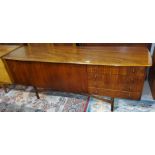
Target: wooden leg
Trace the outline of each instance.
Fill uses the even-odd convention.
[[[2,87],[5,93],[7,93],[7,89],[5,84],[2,84]]]
[[[38,100],[39,98],[40,100],[39,94],[37,88],[38,87],[33,86]]]
[[[101,98],[101,96],[94,95],[90,95],[95,98],[103,101],[111,104],[111,112],[115,111],[114,110],[114,98],[108,99]]]
[[[114,98],[112,98],[111,101],[112,101],[111,104],[111,112],[115,111],[114,110]]]

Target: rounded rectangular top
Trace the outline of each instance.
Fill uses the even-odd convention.
[[[69,46],[54,46],[38,47],[34,47],[32,48],[27,46],[23,46],[15,50],[3,57],[3,59],[17,60],[24,61],[37,61],[42,62],[61,63],[82,64],[100,65],[117,66],[151,66],[152,62],[150,53],[146,47],[138,47],[118,46],[94,46],[96,47],[90,46],[75,46],[77,47]]]

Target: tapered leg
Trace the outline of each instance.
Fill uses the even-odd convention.
[[[40,99],[38,91],[36,86],[33,86],[36,94],[37,99]]]
[[[112,97],[111,102],[112,100],[111,105],[111,112],[115,111],[114,110],[114,99]]]
[[[101,100],[110,104],[111,104],[111,112],[115,111],[114,110],[114,98],[109,99],[105,99],[100,96],[94,95],[90,95],[93,97],[97,99]]]

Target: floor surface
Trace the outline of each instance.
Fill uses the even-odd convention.
[[[95,99],[91,97],[88,102],[88,96],[85,96],[77,94],[60,92],[56,92],[48,90],[49,91],[40,91],[39,93],[40,99],[37,99],[34,91],[32,86],[27,87],[18,85],[15,86],[11,85],[8,93],[4,93],[3,89],[0,89],[0,111],[3,112],[85,112],[83,111],[92,112],[110,112],[110,104],[104,102],[100,100]],[[155,100],[153,100],[148,82],[146,81],[144,85],[142,96],[140,101],[130,100],[121,99],[117,98],[115,100],[114,112],[155,112]]]
[[[39,93],[40,99],[37,99],[33,87],[29,86],[30,87],[20,86],[22,85],[17,85],[15,86],[11,86],[8,93],[4,93],[3,89],[0,89],[0,111],[3,112],[81,112],[86,111],[86,110],[88,103],[88,97],[86,96],[75,94],[70,93],[56,92],[48,90],[49,91],[43,91],[43,90]]]
[[[153,99],[150,88],[148,82],[149,81],[145,81],[143,91],[142,96],[140,101],[131,100],[121,99],[116,98],[115,101],[114,113],[115,112],[155,112],[155,100],[153,100]],[[87,108],[87,112],[109,112],[110,110],[110,105],[106,103],[96,99],[92,98],[90,98],[89,103]]]

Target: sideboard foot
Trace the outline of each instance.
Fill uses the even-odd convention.
[[[34,88],[36,95],[37,99],[41,99],[40,98],[37,87],[35,86],[32,87]]]
[[[111,112],[115,111],[114,110],[114,98],[109,99],[105,99],[100,96],[94,95],[90,95],[95,98],[103,101],[111,104]]]
[[[111,112],[115,111],[114,110],[114,98],[111,98]]]

